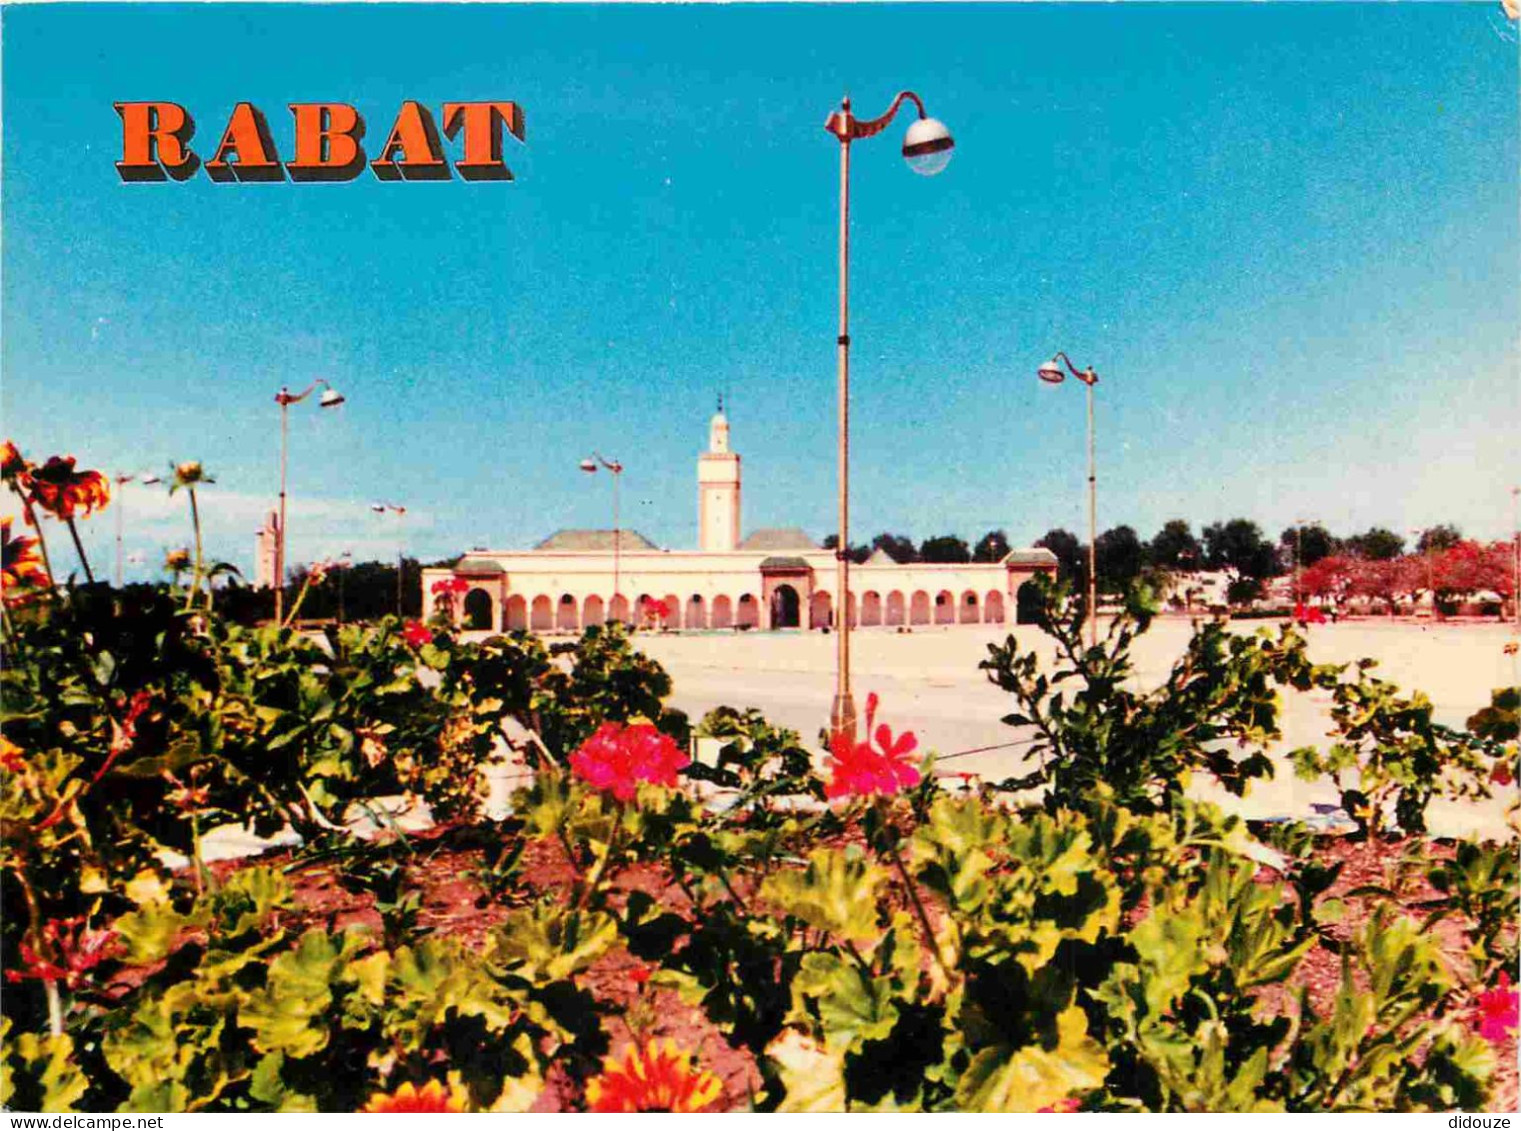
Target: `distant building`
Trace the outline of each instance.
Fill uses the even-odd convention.
[[[462,578],[469,586],[453,613],[463,628],[573,632],[609,620],[646,624],[657,601],[665,610],[658,623],[678,629],[819,628],[833,625],[838,603],[836,557],[796,528],[761,528],[741,539],[741,458],[729,448],[729,423],[721,410],[711,419],[708,449],[698,459],[699,549],[683,551],[662,550],[636,531],[559,530],[528,551],[470,551],[453,567],[422,571],[423,607],[435,612],[434,584]],[[986,564],[898,564],[879,550],[864,564],[851,566],[847,610],[852,626],[883,626],[1005,623],[1020,606],[1022,586],[1035,574],[1055,574],[1058,561],[1050,551],[1038,548],[1011,551],[1001,562]]]
[[[267,515],[263,524],[256,532],[255,565],[254,587],[258,589],[271,589],[275,587],[278,564],[278,541],[279,519],[277,511],[271,510]]]

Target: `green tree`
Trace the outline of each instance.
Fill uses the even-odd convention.
[[[1340,543],[1326,528],[1318,523],[1286,527],[1279,538],[1284,559],[1290,562],[1295,560],[1296,552],[1299,565],[1303,568],[1307,568],[1324,559],[1340,552]]]
[[[1400,556],[1404,549],[1404,539],[1386,528],[1374,527],[1363,533],[1347,539],[1344,547],[1355,556],[1372,561],[1390,560]]]
[[[972,561],[982,563],[996,563],[1002,561],[1011,550],[1004,530],[998,529],[987,532],[977,543],[972,552]]]
[[[869,557],[873,547],[859,544],[851,544],[847,553],[849,560],[854,564],[861,564]],[[829,550],[835,550],[839,543],[838,534],[829,534],[823,539],[822,548]]]
[[[873,551],[880,549],[885,551],[897,564],[906,564],[918,561],[918,551],[912,539],[904,535],[882,532],[873,539],[871,544]]]
[[[1460,528],[1450,524],[1442,524],[1425,529],[1420,534],[1416,549],[1421,554],[1444,551],[1452,548],[1464,541]]]
[[[1259,581],[1278,572],[1277,554],[1272,544],[1265,540],[1257,524],[1243,518],[1237,518],[1224,523],[1215,523],[1205,528],[1203,534],[1206,551],[1206,561],[1210,568],[1229,570],[1239,578]]]
[[[1080,587],[1086,583],[1087,558],[1085,548],[1075,535],[1061,528],[1056,528],[1049,531],[1033,544],[1049,550],[1058,558],[1058,578]]]
[[[1145,564],[1145,554],[1144,549],[1135,531],[1126,524],[1101,533],[1096,544],[1096,563],[1099,586],[1107,591],[1122,591],[1140,575]]]
[[[1188,570],[1202,564],[1204,553],[1187,520],[1175,519],[1167,522],[1155,536],[1147,549],[1147,555],[1152,565],[1168,570]]]
[[[944,563],[957,564],[966,563],[971,560],[971,553],[965,541],[953,535],[943,535],[927,539],[920,546],[920,559],[927,563]]]

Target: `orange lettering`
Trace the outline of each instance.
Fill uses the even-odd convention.
[[[236,105],[214,156],[205,166],[207,173],[214,181],[225,182],[235,179],[239,181],[283,181],[284,175],[264,115],[249,102],[241,102]],[[236,156],[236,161],[228,162],[229,153]]]
[[[428,109],[418,102],[409,100],[403,103],[379,158],[371,163],[376,177],[385,180],[448,180],[452,175],[443,154],[437,127]],[[397,149],[405,154],[400,162],[395,159]]]
[[[505,124],[509,132],[520,141],[524,141],[524,124],[521,108],[514,102],[472,102],[468,103],[445,103],[443,107],[443,123],[446,136],[453,139],[463,123],[464,133],[464,156],[455,164],[462,178],[469,180],[513,180],[512,174],[503,161],[501,125]]]
[[[364,120],[351,105],[339,103],[289,104],[295,119],[295,160],[286,164],[292,179],[298,181],[345,181],[354,179],[365,164],[365,155],[360,144],[365,130]]]
[[[182,181],[193,175],[199,166],[199,159],[187,145],[194,131],[194,120],[181,105],[170,102],[122,102],[113,104],[124,124],[123,160],[115,165],[124,181],[163,181],[166,175]]]

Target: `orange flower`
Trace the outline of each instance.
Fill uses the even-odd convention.
[[[439,1082],[433,1079],[419,1090],[410,1082],[405,1083],[392,1093],[375,1093],[360,1112],[364,1113],[404,1114],[462,1113],[466,1110],[462,1098],[451,1089],[447,1089]]]
[[[49,581],[45,568],[36,552],[38,539],[28,536],[12,536],[11,530],[13,519],[9,515],[0,519],[0,544],[4,544],[0,555],[3,559],[3,573],[0,577],[0,589],[4,590],[6,603],[14,603],[24,598],[11,592],[16,589],[32,586],[47,586]]]
[[[26,765],[23,752],[18,746],[0,734],[0,768],[11,773],[19,773],[23,771]]]
[[[192,555],[188,549],[180,548],[168,552],[165,557],[164,568],[169,571],[177,574],[191,568],[192,564]]]
[[[24,487],[33,468],[31,464],[23,458],[12,441],[6,440],[0,446],[0,479],[9,484],[17,484]]]
[[[30,474],[32,498],[36,504],[62,521],[72,519],[77,508],[87,515],[97,508],[103,508],[109,503],[110,491],[107,478],[99,471],[75,471],[75,457],[52,456],[42,467],[34,469]]]
[[[632,1045],[626,1049],[621,1064],[610,1057],[605,1061],[603,1073],[587,1083],[586,1098],[591,1111],[616,1113],[639,1112],[697,1112],[714,1103],[720,1097],[721,1085],[716,1076],[706,1070],[694,1069],[691,1055],[679,1051],[674,1042],[650,1040],[643,1051]]]

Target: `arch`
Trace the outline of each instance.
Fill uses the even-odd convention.
[[[628,623],[630,619],[630,608],[628,599],[620,594],[614,597],[609,608],[608,619],[614,622],[623,623]]]
[[[489,630],[494,628],[494,610],[491,596],[484,589],[476,587],[468,591],[463,602],[463,627],[469,630]]]
[[[975,624],[979,622],[979,615],[980,611],[978,597],[974,591],[969,590],[962,593],[958,616],[959,623],[968,624]]]
[[[989,590],[985,597],[983,605],[983,622],[1000,624],[1004,623],[1004,602],[1002,593],[997,590]]]
[[[529,627],[527,603],[522,595],[513,594],[508,600],[506,607],[505,628],[510,631],[526,631]]]
[[[873,626],[882,624],[882,608],[880,595],[874,591],[867,591],[862,596],[861,605],[860,622],[862,626]]]
[[[679,598],[674,594],[667,594],[663,599],[669,613],[663,623],[666,628],[673,629],[679,629],[683,625],[681,613],[682,604]]]
[[[907,623],[904,594],[900,591],[893,590],[889,593],[886,606],[886,613],[883,624],[891,625],[903,625]]]
[[[796,589],[786,583],[775,587],[771,599],[771,628],[800,628],[800,598]],[[742,606],[746,603],[742,597]]]
[[[956,610],[954,594],[947,590],[942,590],[936,594],[934,601],[935,609],[935,624],[950,624],[955,622]]]
[[[910,624],[922,625],[931,623],[931,610],[930,599],[926,591],[918,590],[912,594],[910,606]]]
[[[759,605],[753,594],[745,593],[739,598],[735,623],[737,627],[746,628],[753,628],[759,626]]]
[[[604,602],[599,595],[591,595],[583,602],[582,619],[582,625],[586,627],[603,624],[606,619]]]
[[[569,594],[565,594],[560,597],[557,607],[555,625],[556,629],[574,631],[579,628],[578,606],[574,597]]]
[[[833,621],[832,614],[833,610],[831,596],[827,591],[819,590],[812,595],[809,604],[809,629],[816,629],[832,625]]]
[[[687,602],[683,618],[684,627],[703,629],[707,627],[707,611],[703,597],[699,594],[693,594]]]
[[[535,631],[547,630],[553,626],[553,620],[554,616],[549,597],[542,594],[533,598],[530,613],[530,628]]]
[[[731,599],[724,595],[719,595],[713,599],[710,615],[710,626],[715,629],[730,628],[734,623]]]
[[[1016,593],[1016,624],[1031,624],[1036,623],[1041,603],[1037,587],[1032,583],[1028,581],[1020,585]]]

